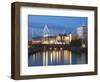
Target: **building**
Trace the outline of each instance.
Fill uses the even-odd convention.
[[[70,34],[68,35],[64,33],[65,34],[52,35],[51,37],[50,32],[47,25],[45,25],[43,31],[43,32],[42,44],[69,44],[70,43],[72,39],[72,35]]]
[[[77,37],[80,39],[82,39],[83,44],[87,45],[88,32],[88,31],[87,27],[83,25],[84,26],[82,26],[78,28],[77,29]]]
[[[71,34],[67,35],[63,34],[60,34],[56,36],[52,36],[44,37],[46,38],[42,40],[42,44],[69,44],[70,43],[72,39],[72,35]]]
[[[72,34],[60,33],[62,34],[54,35],[50,34],[50,32],[47,25],[45,24],[43,31],[43,35],[38,37],[33,37],[31,41],[29,41],[29,44],[31,42],[31,44],[70,44],[70,43],[72,39]]]
[[[65,34],[60,34],[56,37],[56,42],[57,40],[58,44],[69,44],[70,43],[72,39],[72,35],[70,33],[69,35]]]

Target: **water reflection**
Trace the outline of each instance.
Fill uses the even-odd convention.
[[[87,62],[87,54],[85,53],[79,53],[81,54],[77,53],[73,53],[72,51],[64,50],[56,50],[56,49],[52,51],[51,50],[42,52],[34,53],[36,54],[29,54],[28,61],[28,66],[46,66],[50,65],[48,66],[53,65],[62,65],[77,64],[86,64]]]

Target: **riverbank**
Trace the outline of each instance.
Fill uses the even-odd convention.
[[[49,51],[56,50],[66,50],[66,49],[75,53],[83,53],[81,52],[87,53],[87,48],[78,47],[66,45],[35,45],[28,48],[28,53],[31,54],[39,52],[43,52],[45,50]]]

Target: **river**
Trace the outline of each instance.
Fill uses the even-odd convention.
[[[71,65],[74,64],[72,65],[77,64],[87,64],[87,53],[75,53],[71,51],[67,50],[55,50],[51,51],[51,50],[48,51],[44,50],[43,52],[39,52],[32,54],[28,54],[28,66],[46,66],[61,65]]]

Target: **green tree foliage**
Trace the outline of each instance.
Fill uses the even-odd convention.
[[[38,47],[32,46],[34,47],[28,48],[28,52],[31,53],[35,53],[39,51]]]
[[[82,39],[75,39],[77,40],[72,40],[70,44],[70,46],[81,47],[82,45]]]

